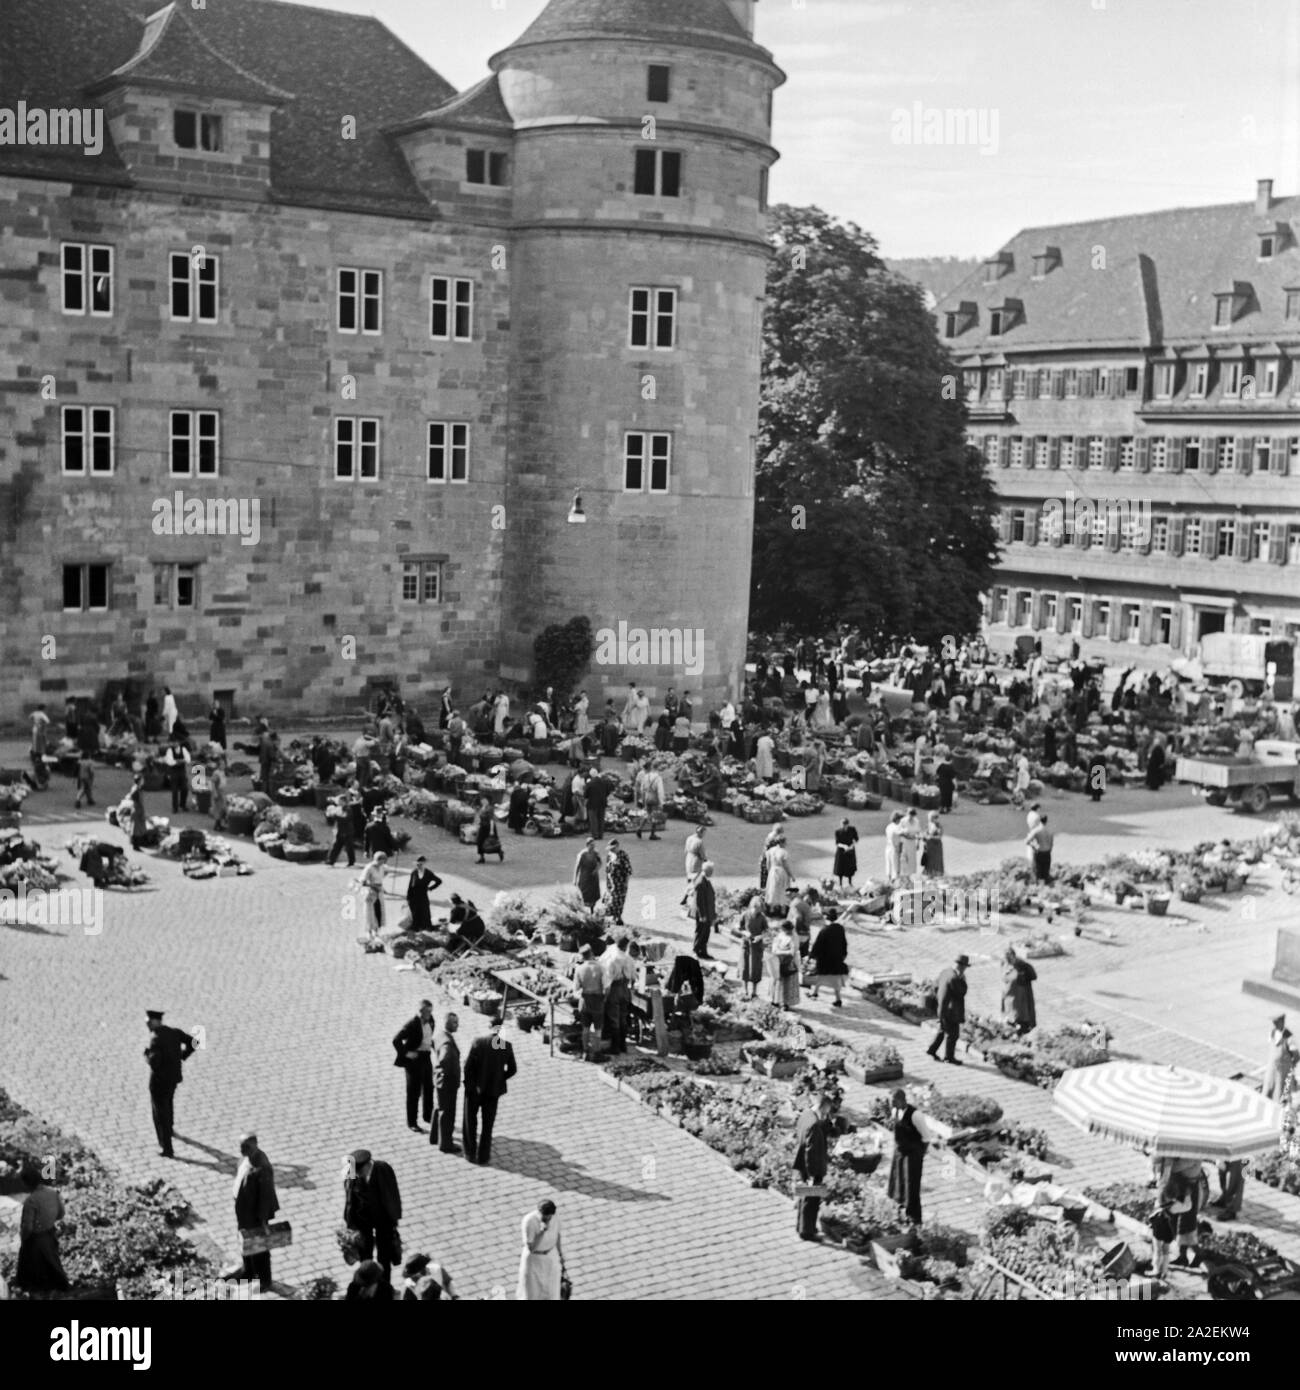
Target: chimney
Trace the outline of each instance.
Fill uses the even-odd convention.
[[[736,20],[748,37],[752,38],[754,33],[754,5],[757,0],[725,0],[728,6]]]
[[[1257,189],[1255,210],[1257,215],[1264,215],[1268,213],[1271,207],[1273,183],[1272,179],[1259,179],[1257,183]]]

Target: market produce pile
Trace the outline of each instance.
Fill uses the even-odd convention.
[[[29,890],[51,891],[57,889],[60,879],[56,859],[42,852],[40,843],[25,839],[18,829],[0,830],[0,889],[16,890],[24,882]]]

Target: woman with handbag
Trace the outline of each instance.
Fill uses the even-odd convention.
[[[764,964],[765,938],[768,924],[761,897],[755,896],[750,901],[741,920],[741,929],[744,934],[741,946],[742,966],[741,977],[744,998],[757,998],[757,985],[763,977]]]
[[[566,1279],[556,1204],[547,1198],[523,1218],[522,1227],[523,1244],[516,1297],[518,1301],[561,1301],[563,1294],[562,1284]]]
[[[779,924],[770,954],[769,1001],[787,1010],[798,1005],[800,997],[798,945],[793,922],[786,920]]]
[[[477,824],[475,842],[478,855],[477,864],[485,863],[485,854],[494,853],[498,855],[499,862],[503,862],[504,851],[499,838],[491,802],[485,797],[480,799],[477,815]]]
[[[806,982],[811,985],[811,998],[818,998],[819,987],[824,984],[832,988],[834,993],[833,1007],[842,1007],[841,993],[848,980],[847,940],[844,928],[839,921],[839,911],[833,907],[825,910],[826,921],[810,948],[810,977]]]

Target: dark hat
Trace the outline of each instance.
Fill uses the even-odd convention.
[[[893,1092],[891,1099],[892,1103],[900,1108],[906,1105],[907,1099],[905,1091],[898,1089]]]
[[[1281,1029],[1285,1027],[1286,1021],[1286,1014],[1280,1014],[1271,1020],[1274,1027]]]
[[[147,1019],[151,1021],[161,1021],[164,1015],[164,1011],[147,1010]]]
[[[361,1148],[353,1152],[351,1156],[355,1167],[359,1168],[372,1161],[371,1151]]]
[[[420,1252],[409,1257],[405,1262],[402,1269],[404,1277],[414,1278],[424,1273],[428,1268],[431,1262],[431,1257]]]
[[[592,949],[590,944],[584,943],[579,951],[579,955],[585,957],[590,957],[592,954]]]
[[[956,965],[960,967],[969,967],[971,963],[969,956],[962,954],[956,958]]]

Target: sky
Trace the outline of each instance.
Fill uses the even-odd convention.
[[[1271,177],[1278,197],[1300,191],[1300,0],[962,0],[758,0],[755,38],[772,52],[789,79],[776,93],[773,142],[782,155],[771,177],[771,201],[815,205],[872,233],[886,257],[990,254],[1022,228],[1174,207],[1253,200],[1256,179]],[[487,58],[519,35],[546,5],[540,0],[317,0],[327,8],[374,14],[459,90],[485,76]]]

